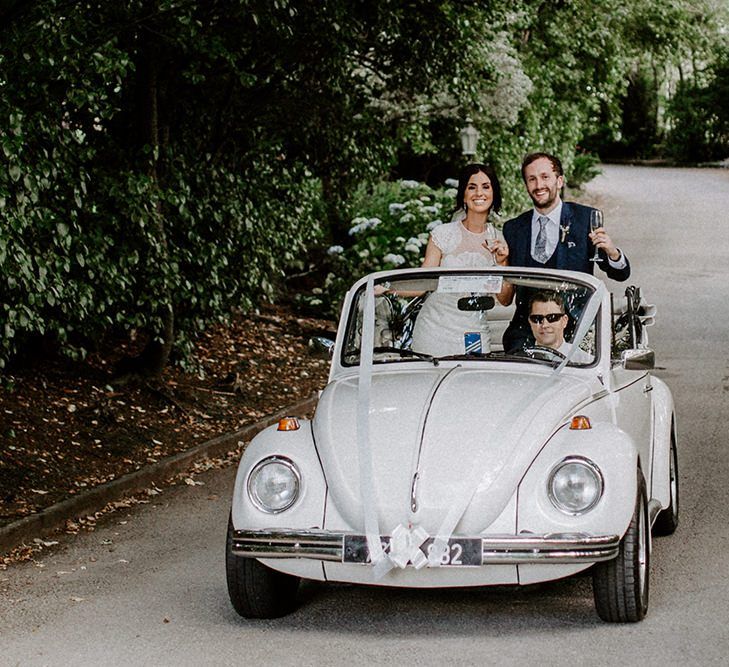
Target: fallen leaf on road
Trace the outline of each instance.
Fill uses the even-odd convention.
[[[42,546],[47,547],[53,546],[59,544],[59,542],[57,541],[46,541],[39,538],[34,538],[33,542]]]
[[[71,601],[76,602],[81,602],[85,599],[84,598],[76,596],[71,596],[70,599]]]

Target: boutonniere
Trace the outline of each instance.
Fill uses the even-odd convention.
[[[576,246],[575,242],[571,241],[570,240],[567,244],[569,249],[570,249]]]
[[[560,225],[561,233],[561,242],[564,243],[569,233],[570,227],[569,223],[566,225]],[[574,246],[574,242],[573,244],[568,247],[570,247]]]

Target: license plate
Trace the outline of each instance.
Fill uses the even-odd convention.
[[[448,549],[441,559],[440,566],[482,566],[482,542],[480,538],[450,538],[448,542]],[[370,564],[369,550],[367,546],[366,537],[362,535],[344,535],[343,563],[351,563]],[[419,548],[427,557],[434,542],[434,538],[428,538]],[[382,547],[385,552],[389,552],[390,540],[389,536],[381,536]]]

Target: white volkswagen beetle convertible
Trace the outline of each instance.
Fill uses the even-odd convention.
[[[642,302],[635,287],[614,300],[602,281],[582,273],[512,268],[460,270],[438,268],[380,272],[358,281],[346,295],[336,342],[318,340],[331,348],[331,372],[312,420],[289,418],[261,432],[248,444],[237,472],[227,539],[227,583],[232,604],[243,617],[275,617],[293,610],[300,579],[405,587],[445,587],[526,584],[557,579],[591,568],[596,612],[607,622],[641,621],[648,608],[651,534],[671,534],[678,522],[678,476],[674,406],[669,388],[651,373],[655,356],[648,346],[646,327],[652,324],[655,308]],[[558,345],[539,336],[515,350],[503,350],[500,335],[513,310],[495,304],[494,296],[506,286],[527,295],[548,294],[555,317],[533,316],[532,332],[559,320],[563,338]]]

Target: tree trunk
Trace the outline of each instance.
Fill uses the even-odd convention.
[[[341,181],[336,185],[331,174],[327,174],[321,177],[322,183],[322,195],[331,238],[333,244],[342,245],[346,247],[351,244],[351,238],[348,234],[348,226],[341,209],[342,195]]]
[[[162,150],[159,110],[159,56],[150,37],[145,52],[145,66],[142,76],[146,78],[143,83],[144,97],[142,120],[143,133],[142,142],[152,148],[152,155],[149,165],[149,176],[157,187],[159,182],[158,164]],[[151,336],[149,341],[139,358],[138,372],[148,377],[159,377],[168,362],[174,340],[175,326],[174,308],[170,286],[165,280],[163,289],[158,296],[158,310],[159,326],[150,332]],[[149,258],[165,269],[169,264],[169,253],[162,206],[158,200],[156,211],[151,221],[157,244],[156,256]]]

